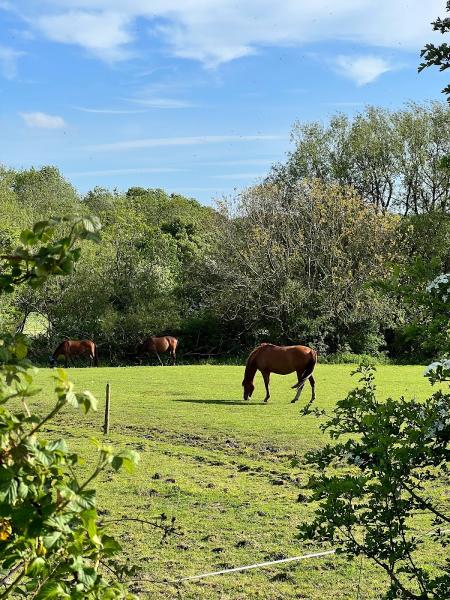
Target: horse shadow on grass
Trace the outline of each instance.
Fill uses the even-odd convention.
[[[171,401],[176,402],[190,403],[201,404],[209,404],[226,405],[249,406],[262,406],[266,403],[262,402],[252,401],[253,402],[245,401],[241,401],[226,399],[196,399],[182,398],[178,398]]]

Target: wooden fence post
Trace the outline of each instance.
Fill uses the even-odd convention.
[[[109,432],[110,409],[110,385],[108,382],[106,385],[106,395],[105,412],[104,419],[103,432],[106,436]]]

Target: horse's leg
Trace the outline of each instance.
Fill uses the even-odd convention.
[[[312,389],[312,393],[311,402],[313,402],[314,401],[316,396],[315,391],[315,380],[312,374],[309,378],[309,381]]]
[[[267,403],[270,397],[269,386],[270,376],[270,372],[266,371],[263,371],[262,374],[263,377],[266,390],[266,396],[263,401]]]
[[[304,381],[302,379],[303,371],[298,370],[296,371],[297,375],[297,383],[292,386],[291,389],[296,389],[303,384],[304,384]]]
[[[177,365],[176,364],[176,351],[174,347],[172,350],[172,352],[173,366]]]
[[[303,371],[298,370],[296,371],[297,375],[297,383],[292,386],[291,385],[291,389],[297,389],[302,383],[302,379]]]
[[[291,402],[292,403],[293,403],[297,402],[300,396],[304,386],[304,383],[303,383],[298,386],[296,394],[294,398]]]
[[[297,371],[298,382],[293,387],[293,388],[297,388],[297,391],[295,396],[291,403],[293,403],[297,402],[300,396],[304,386],[305,380],[302,380],[302,377],[303,371]]]
[[[163,367],[163,363],[157,351],[155,349],[155,353],[157,357],[161,367],[162,365]]]
[[[68,355],[66,354],[64,355],[65,359],[65,367],[67,370],[68,366]]]

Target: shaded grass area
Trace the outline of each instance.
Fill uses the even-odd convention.
[[[180,366],[83,369],[70,369],[70,376],[79,389],[89,389],[100,399],[99,413],[84,416],[69,407],[47,430],[51,436],[64,435],[71,447],[86,457],[85,473],[94,464],[95,454],[90,438],[101,437],[105,384],[111,383],[111,432],[107,439],[117,446],[126,446],[138,450],[142,461],[134,474],[102,475],[98,483],[99,506],[105,518],[131,517],[147,518],[163,513],[175,516],[182,533],[161,544],[160,532],[136,523],[115,524],[110,528],[119,538],[129,559],[142,567],[142,578],[154,580],[137,582],[135,588],[145,598],[222,599],[355,599],[360,580],[360,599],[378,599],[385,583],[384,575],[366,560],[351,562],[340,556],[320,558],[177,585],[158,583],[163,580],[328,549],[327,545],[301,543],[295,538],[297,525],[311,517],[313,510],[301,486],[311,474],[304,462],[305,452],[323,445],[328,439],[319,429],[320,420],[313,416],[299,417],[299,408],[309,399],[310,389],[306,387],[298,404],[289,404],[296,391],[290,389],[296,376],[272,376],[271,401],[265,405],[262,379],[257,375],[255,393],[250,403],[241,401],[242,366]],[[424,398],[431,393],[429,384],[422,376],[423,368],[415,366],[379,366],[376,377],[380,396]],[[317,407],[331,411],[337,399],[342,398],[357,382],[350,377],[353,365],[317,365]],[[50,405],[52,383],[50,370],[42,369],[36,379],[44,391],[32,401],[42,411]],[[436,558],[430,540],[422,559],[431,564]],[[420,531],[429,529],[429,525],[420,514],[413,525]],[[446,503],[445,491],[436,490],[438,502]],[[290,461],[295,455],[300,465],[293,468]]]

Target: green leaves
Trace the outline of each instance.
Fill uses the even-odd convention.
[[[26,283],[34,288],[41,286],[52,275],[68,275],[73,272],[75,263],[80,259],[80,249],[75,245],[82,240],[87,240],[98,242],[101,225],[98,217],[91,217],[59,218],[55,217],[35,224],[32,230],[26,229],[20,235],[21,246],[16,249],[13,253],[0,257],[0,293],[7,293],[12,292],[15,284]],[[56,230],[67,231],[67,235],[52,243]]]
[[[77,392],[64,371],[59,369],[54,376],[55,382],[56,403],[52,413],[41,418],[23,413],[12,414],[3,406],[0,411],[0,452],[3,458],[0,464],[0,569],[4,573],[15,570],[26,560],[22,581],[30,593],[39,589],[36,598],[104,598],[106,594],[113,598],[131,597],[121,585],[106,580],[98,571],[98,562],[102,556],[109,558],[122,550],[120,545],[111,537],[103,533],[97,513],[95,490],[91,488],[93,480],[105,469],[131,471],[138,461],[138,454],[131,450],[116,451],[110,446],[97,441],[98,463],[91,476],[84,482],[79,482],[72,475],[72,469],[80,459],[71,453],[64,439],[45,440],[39,436],[40,427],[67,405],[87,411],[96,408],[96,400],[89,391]],[[0,366],[0,395],[6,403],[8,398],[18,395],[25,400],[32,391],[32,378],[15,356],[24,354],[21,345],[8,338],[6,354],[13,362]],[[5,371],[11,384],[6,383]]]
[[[16,479],[7,479],[0,482],[0,502],[6,503],[11,505],[15,504],[18,497],[18,483]],[[8,472],[8,477],[10,474]]]
[[[27,569],[27,574],[32,577],[34,577],[40,574],[44,569],[46,565],[46,562],[44,558],[39,556],[32,560]]]
[[[74,389],[73,383],[69,381],[67,372],[62,369],[58,368],[54,377],[56,382],[55,389],[58,399],[58,401],[61,405],[66,404],[76,408],[80,407],[85,414],[91,410],[96,411],[97,409],[97,400],[89,391],[85,390],[82,392],[75,392]]]
[[[59,582],[55,581],[49,581],[44,584],[35,597],[38,600],[53,600],[57,599],[60,600],[69,599],[70,595],[66,592],[64,588]]]
[[[105,468],[117,471],[121,468],[131,470],[138,460],[137,453],[127,450],[116,452],[109,446],[98,445],[99,462],[85,482],[79,482],[73,473],[80,457],[70,452],[65,439],[44,439],[40,434],[41,428],[68,406],[87,412],[97,408],[96,398],[88,391],[76,391],[65,370],[57,369],[54,377],[56,401],[53,410],[45,416],[32,415],[26,401],[39,391],[33,384],[34,369],[27,358],[28,342],[24,335],[5,335],[0,338],[0,568],[2,578],[0,597],[28,597],[42,600],[67,598],[78,599],[132,598],[124,586],[116,581],[111,581],[98,571],[99,561],[104,557],[110,557],[121,551],[120,545],[104,533],[99,523],[93,481]],[[12,255],[0,257],[0,293],[12,291],[18,283],[27,283],[33,287],[40,285],[50,276],[71,274],[80,254],[75,242],[86,239],[97,241],[100,224],[97,218],[82,217],[73,219],[56,218],[36,223],[33,228],[23,231],[20,237],[22,245]],[[52,242],[56,231],[62,232],[64,237]],[[13,399],[22,401],[11,404]]]
[[[97,411],[97,400],[90,392],[85,390],[81,393],[76,394],[77,403],[83,410],[86,414],[90,410]]]
[[[139,455],[136,451],[132,450],[124,450],[113,456],[111,463],[112,468],[117,471],[124,467],[126,471],[130,473],[134,471],[135,466],[139,463]]]
[[[390,586],[385,598],[439,599],[448,596],[450,591],[450,576],[443,562],[438,560],[432,569],[420,564],[418,551],[424,540],[418,538],[413,530],[412,518],[418,510],[423,513],[437,526],[450,520],[427,495],[423,483],[428,482],[429,487],[442,485],[447,473],[447,464],[450,459],[450,414],[449,410],[450,394],[437,392],[424,402],[388,399],[382,402],[377,399],[373,366],[362,365],[356,370],[362,386],[351,391],[346,398],[338,401],[333,416],[323,427],[337,443],[307,455],[307,461],[318,473],[306,486],[313,491],[313,500],[319,502],[314,520],[300,527],[300,539],[336,542],[349,558],[363,554],[385,569],[390,579]],[[446,546],[447,540],[443,534],[437,537],[442,546]],[[419,588],[424,594],[415,594]]]
[[[100,545],[101,543],[100,537],[97,534],[97,527],[96,522],[97,516],[97,512],[94,508],[80,512],[80,516],[91,541],[96,545]]]
[[[99,465],[110,465],[115,471],[119,471],[123,466],[130,474],[138,463],[140,458],[138,453],[134,450],[126,449],[122,450],[117,453],[115,453],[111,445],[107,444],[104,444],[94,437],[92,441],[97,448],[100,454]]]
[[[420,72],[427,67],[438,66],[440,71],[443,71],[450,68],[450,47],[446,42],[436,45],[428,42],[419,55],[423,58],[423,62],[419,65],[418,70]],[[437,18],[435,22],[432,23],[434,31],[439,31],[441,34],[450,33],[450,18]],[[448,85],[441,91],[448,96],[448,100],[450,103],[450,85]],[[450,12],[450,4],[447,0],[447,12]]]
[[[116,554],[122,550],[121,545],[113,537],[103,534],[101,540],[104,556],[112,556]]]

